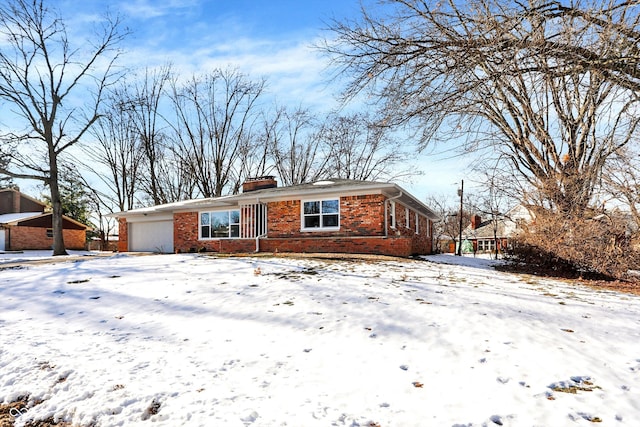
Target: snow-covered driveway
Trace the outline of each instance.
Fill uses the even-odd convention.
[[[442,256],[423,261],[340,261],[272,257],[250,258],[216,258],[204,255],[187,254],[134,257],[126,255],[0,270],[0,403],[30,396],[16,419],[16,425],[49,417],[72,422],[74,426],[345,426],[552,426],[579,425],[640,426],[640,297],[607,291],[598,291],[535,277],[496,272],[481,261]],[[465,261],[467,266],[442,263]]]

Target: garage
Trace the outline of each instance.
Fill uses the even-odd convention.
[[[160,220],[140,222],[131,222],[128,224],[129,240],[129,250],[136,252],[146,252],[169,253],[173,253],[173,219],[167,220]]]

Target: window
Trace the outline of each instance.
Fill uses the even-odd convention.
[[[478,240],[478,251],[491,251],[495,250],[495,242],[492,238],[491,240]]]
[[[416,211],[415,216],[415,233],[418,234],[419,234],[419,215]]]
[[[303,202],[302,223],[302,229],[324,229],[329,228],[334,229],[339,228],[339,199],[332,199],[330,200],[309,201]]]
[[[410,228],[410,211],[408,207],[405,207],[405,224],[406,228]]]
[[[49,238],[53,238],[53,229],[46,229],[46,237]]]
[[[229,211],[201,212],[200,216],[200,239],[221,238],[239,238],[240,218],[240,210],[231,210]]]

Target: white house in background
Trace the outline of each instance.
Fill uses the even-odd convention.
[[[494,252],[497,244],[498,251],[503,251],[508,247],[510,239],[516,236],[522,226],[523,222],[528,222],[532,220],[532,215],[528,209],[521,205],[517,205],[495,221],[491,218],[483,218],[477,214],[473,215],[471,219],[471,223],[463,230],[462,237],[473,244],[473,251],[483,253]]]

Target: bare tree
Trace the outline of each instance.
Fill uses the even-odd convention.
[[[509,185],[504,186],[504,180],[513,177],[505,176],[502,171],[496,168],[492,168],[484,170],[484,178],[480,186],[481,190],[476,196],[476,213],[481,214],[484,219],[489,219],[493,236],[494,258],[498,259],[499,252],[501,248],[501,242],[497,239],[500,237],[508,237],[503,234],[505,230],[504,224],[506,220],[510,219],[508,215],[509,208],[513,206],[520,201],[515,199],[509,191]]]
[[[636,233],[640,232],[640,155],[636,146],[636,151],[631,150],[629,146],[624,150],[620,150],[616,155],[614,161],[607,165],[603,177],[603,183],[606,193],[617,202],[613,205],[620,203],[629,213],[631,217],[630,220],[634,225]]]
[[[80,141],[98,118],[104,91],[118,76],[114,69],[114,62],[119,57],[115,48],[124,36],[118,19],[108,19],[104,21],[96,40],[80,43],[75,47],[67,32],[64,21],[48,8],[42,0],[9,0],[0,5],[0,36],[4,39],[0,46],[0,99],[8,105],[17,130],[3,137],[7,145],[1,149],[6,153],[10,147],[22,147],[11,153],[11,164],[2,168],[1,172],[16,178],[41,180],[50,188],[53,213],[53,255],[65,255],[66,251],[63,239],[62,208],[59,185],[59,155]]]
[[[366,114],[353,114],[349,115],[330,115],[323,124],[319,134],[320,145],[326,149],[325,156],[328,162],[326,170],[332,177],[345,179],[364,180],[396,179],[403,175],[409,175],[417,173],[417,171],[406,170],[402,171],[397,168],[404,161],[408,160],[408,155],[403,149],[400,143],[391,139],[388,134],[390,128],[380,125]]]
[[[197,194],[197,182],[193,172],[191,163],[186,160],[181,153],[176,153],[176,147],[171,146],[171,149],[163,151],[156,164],[156,169],[157,186],[162,192],[165,202],[173,202],[195,198]]]
[[[83,161],[84,167],[90,170],[101,182],[111,196],[104,202],[104,207],[110,210],[114,207],[119,211],[126,211],[134,208],[136,204],[136,194],[140,188],[139,177],[142,172],[142,163],[144,154],[136,127],[131,117],[131,110],[126,107],[128,100],[121,97],[123,93],[119,91],[114,91],[105,109],[106,111],[91,132],[94,137],[89,143],[83,144],[83,152],[86,157],[87,161]]]
[[[163,133],[160,109],[165,87],[171,78],[171,67],[169,65],[154,69],[146,68],[142,76],[134,79],[122,87],[122,91],[119,97],[122,103],[121,108],[127,111],[132,122],[136,129],[137,134],[144,157],[145,173],[138,177],[154,205],[177,201],[169,196],[167,189],[160,183],[170,181],[166,176],[161,176],[161,172],[168,173],[167,169],[163,167],[162,163],[169,155],[165,144],[167,136]]]
[[[457,202],[444,195],[438,196],[430,196],[427,200],[427,205],[431,207],[439,218],[433,223],[433,236],[435,244],[438,250],[442,250],[442,245],[452,241],[458,246],[460,245],[459,238],[461,231],[460,224],[462,224],[462,228],[466,227],[470,222],[472,214],[469,208],[472,205],[468,197],[462,211],[462,221],[460,221],[460,210]]]
[[[639,61],[638,48],[640,15],[635,10],[637,2],[615,2],[607,0],[571,1],[568,7],[553,1],[504,2],[496,0],[454,1],[388,0],[377,18],[374,10],[363,7],[361,21],[334,22],[331,29],[337,38],[325,42],[322,48],[331,55],[339,71],[351,76],[345,95],[348,99],[364,92],[381,104],[390,125],[418,125],[421,130],[421,143],[467,139],[466,149],[490,147],[536,190],[547,208],[566,216],[581,216],[589,206],[605,163],[618,150],[628,144],[636,131],[640,117],[635,112],[638,103],[636,79]]]
[[[11,188],[15,186],[11,177],[0,173],[0,188]],[[11,158],[8,154],[4,153],[0,147],[0,171],[6,169],[10,162]]]
[[[176,149],[184,163],[190,165],[192,175],[201,194],[205,197],[221,196],[225,191],[233,192],[237,190],[243,179],[237,172],[242,169],[237,165],[245,160],[242,157],[251,145],[254,132],[255,121],[259,117],[257,103],[264,90],[265,81],[252,82],[243,74],[235,70],[222,70],[218,69],[203,77],[193,77],[183,85],[173,82],[171,90],[171,97],[176,115],[174,130],[176,141]]]
[[[314,181],[326,175],[328,158],[322,154],[321,143],[317,130],[317,121],[308,110],[301,108],[290,111],[282,107],[277,107],[271,120],[265,120],[264,138],[269,147],[277,171],[281,180],[284,185],[295,185]]]
[[[255,132],[254,136],[247,145],[241,146],[238,155],[242,160],[241,162],[236,162],[236,172],[233,174],[241,179],[235,180],[235,185],[231,192],[234,194],[239,192],[241,185],[245,178],[250,177],[256,177],[269,175],[274,171],[275,167],[271,161],[270,148],[268,144],[266,134],[259,135]],[[264,125],[265,129],[268,127]]]

